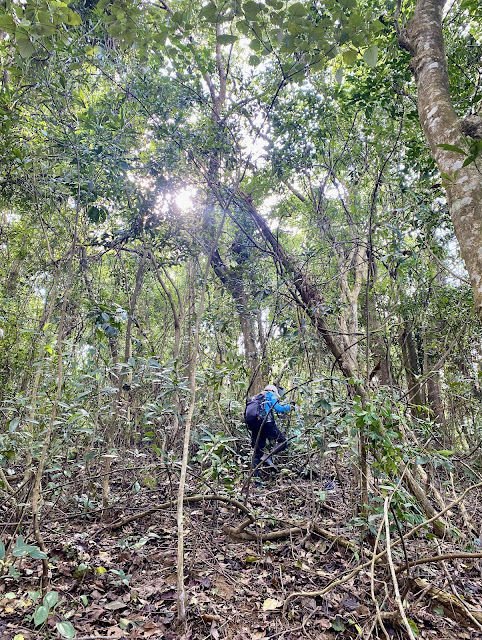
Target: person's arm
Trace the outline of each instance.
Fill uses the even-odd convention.
[[[271,392],[269,392],[266,397],[267,403],[267,410],[269,411],[270,408],[274,409],[278,413],[283,413],[287,412],[291,410],[291,406],[289,405],[280,404],[277,399],[275,395]]]
[[[285,405],[283,405],[278,402],[277,401],[273,408],[279,413],[283,413],[287,412],[291,410],[291,406],[289,404]]]

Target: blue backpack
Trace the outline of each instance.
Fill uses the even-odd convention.
[[[248,400],[245,411],[245,422],[249,428],[254,429],[252,428],[260,427],[266,419],[266,393],[259,393]]]

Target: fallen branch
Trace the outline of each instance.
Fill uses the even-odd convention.
[[[455,596],[432,585],[427,580],[420,578],[413,579],[413,585],[419,590],[423,590],[435,600],[448,609],[447,613],[448,615],[455,610],[465,619],[469,619],[474,618],[479,624],[482,623],[482,613],[481,611],[469,609],[466,604],[457,599]]]
[[[294,522],[283,520],[292,526],[287,528],[266,533],[258,533],[254,531],[245,529],[255,520],[246,519],[237,528],[226,524],[222,528],[224,533],[234,538],[244,540],[257,540],[261,541],[282,539],[304,532],[312,532],[331,541],[355,552],[359,552],[359,548],[356,544],[342,536],[338,536],[312,522]]]
[[[299,534],[306,530],[300,527],[295,527],[264,533],[256,534],[258,533],[248,530],[240,531],[236,528],[226,524],[222,528],[223,532],[232,537],[239,540],[248,540],[271,541],[290,537],[290,536]]]
[[[159,504],[144,511],[134,514],[105,527],[104,529],[117,530],[130,523],[148,516],[155,512],[167,509],[176,506],[178,500],[174,499],[164,503]],[[183,502],[216,501],[223,502],[234,506],[251,518],[249,510],[244,504],[232,498],[216,494],[199,494],[192,496],[186,496]]]
[[[424,564],[440,562],[447,560],[461,559],[468,558],[482,558],[482,553],[478,552],[470,553],[461,552],[459,553],[452,553],[442,554],[435,556],[423,558],[413,561],[409,562],[408,566],[411,567],[420,565]],[[397,575],[401,573],[407,569],[407,565],[405,564],[397,567],[396,570]]]
[[[285,599],[283,606],[283,615],[285,615],[288,604],[291,600],[300,597],[309,597],[311,598],[325,595],[338,586],[345,583],[372,564],[372,562],[377,562],[386,555],[387,551],[383,550],[366,562],[356,567],[344,576],[334,580],[321,590],[317,591],[294,592]],[[444,509],[437,513],[431,518],[421,523],[412,529],[401,538],[399,538],[392,544],[392,548],[411,537],[422,528],[437,520],[442,515],[462,501],[469,492],[475,489],[482,487],[482,481],[469,487],[455,500]]]

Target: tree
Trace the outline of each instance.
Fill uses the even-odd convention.
[[[442,17],[445,4],[444,0],[418,0],[413,17],[399,34],[400,45],[409,50],[412,57],[411,64],[418,90],[418,109],[421,125],[443,179],[449,207],[455,231],[470,279],[474,295],[475,308],[482,319],[482,182],[478,156],[482,146],[482,117],[476,114],[464,119],[459,118],[454,108],[450,90],[448,68],[442,26]],[[466,10],[475,9],[476,3],[467,3]]]

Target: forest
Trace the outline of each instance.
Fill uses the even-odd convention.
[[[416,640],[477,640],[482,630],[482,5],[472,0],[0,0],[0,640],[180,639],[185,640]],[[247,408],[254,411],[256,424],[244,422]]]

